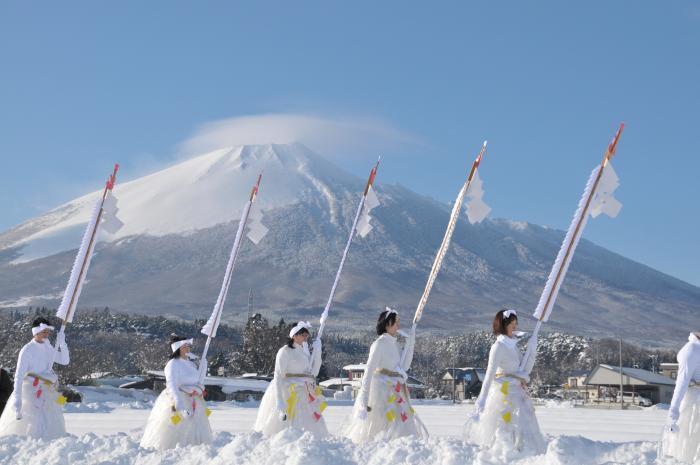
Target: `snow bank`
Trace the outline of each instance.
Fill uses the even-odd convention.
[[[156,396],[151,390],[140,390],[124,389],[108,386],[70,386],[71,389],[80,393],[82,398],[82,402],[76,403],[67,403],[64,408],[65,413],[102,413],[109,412],[117,408],[140,409],[151,409]]]
[[[85,465],[103,464],[168,465],[296,465],[306,463],[316,465],[398,465],[402,464],[419,465],[493,465],[505,462],[455,438],[432,438],[425,441],[405,438],[389,442],[379,441],[360,447],[343,438],[320,440],[298,430],[286,430],[267,440],[258,433],[233,434],[217,432],[213,445],[182,448],[161,452],[139,448],[137,435],[122,434],[100,436],[90,433],[80,437],[70,436],[47,443],[14,437],[0,438],[0,464]],[[579,437],[562,436],[551,440],[545,455],[513,458],[508,463],[513,465],[616,464],[633,464],[640,465],[657,463],[672,464],[677,463],[672,461],[656,461],[656,444],[649,442],[625,443],[621,444],[593,441]]]

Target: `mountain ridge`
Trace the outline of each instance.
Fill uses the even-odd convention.
[[[209,313],[218,292],[241,207],[260,169],[264,172],[259,201],[270,232],[258,247],[246,242],[242,249],[225,310],[226,321],[242,321],[247,313],[247,295],[253,289],[253,309],[274,317],[316,319],[325,303],[364,182],[299,144],[238,147],[218,150],[124,184],[115,192],[120,200],[122,220],[135,231],[99,243],[80,304],[106,306],[120,310],[200,319]],[[516,307],[526,316],[534,309],[564,235],[563,231],[508,219],[490,219],[473,226],[461,215],[444,265],[427,306],[422,328],[442,332],[485,327],[497,308]],[[638,342],[668,341],[684,336],[700,304],[700,288],[609,251],[584,239],[580,244],[548,327],[602,337],[625,332]],[[366,325],[385,304],[401,308],[407,323],[420,296],[449,216],[449,206],[400,186],[376,184],[381,206],[372,212],[374,229],[365,239],[355,238],[328,323],[338,329],[352,325]],[[54,304],[61,296],[79,239],[69,242],[67,233],[82,233],[79,208],[92,209],[89,194],[0,234],[0,304]],[[47,225],[68,248],[24,261],[22,245],[34,252],[39,249],[26,237],[42,237],[37,225]],[[128,201],[138,194],[148,197],[148,207]],[[183,216],[171,224],[157,223],[175,214]],[[188,229],[189,224],[200,224],[204,227]],[[527,316],[520,325],[529,327]]]

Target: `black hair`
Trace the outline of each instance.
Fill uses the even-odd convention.
[[[51,325],[50,324],[49,320],[43,317],[39,317],[35,319],[34,319],[32,323],[32,328],[40,326],[42,323],[47,325]]]
[[[286,345],[290,348],[294,348],[294,341],[293,337],[289,337],[288,336]],[[294,335],[301,334],[309,334],[309,333],[308,329],[304,328],[302,328]]]
[[[173,344],[173,343],[185,340],[189,339],[188,338],[176,335],[177,334],[171,334],[170,340],[169,344]],[[175,359],[181,357],[180,347],[178,349],[170,354],[169,359]]]
[[[503,309],[498,311],[494,318],[493,323],[493,334],[497,336],[502,334],[507,335],[506,327],[513,321],[518,321],[517,315],[513,312],[506,318],[504,318],[504,313],[509,309]]]
[[[376,330],[378,335],[381,335],[387,332],[387,326],[390,326],[394,324],[398,315],[395,311],[383,310],[380,314],[377,321]]]

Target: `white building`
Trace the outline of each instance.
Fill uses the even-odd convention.
[[[348,373],[348,377],[344,378],[331,378],[318,384],[324,389],[331,390],[342,391],[345,386],[351,386],[354,398],[361,387],[362,381],[366,368],[366,364],[353,364],[342,367]],[[427,386],[415,378],[408,376],[407,386],[412,398],[424,398]]]
[[[620,384],[623,384],[623,398],[626,403],[630,397],[641,396],[648,399],[653,403],[670,403],[675,385],[675,380],[663,375],[637,368],[622,367],[622,377],[619,367],[602,364],[592,370],[586,378],[584,384],[595,387],[593,400],[602,401],[618,401]]]

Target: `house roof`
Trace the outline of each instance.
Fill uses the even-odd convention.
[[[366,364],[362,363],[358,364],[352,364],[344,366],[343,365],[343,370],[350,371],[365,371],[366,367]]]
[[[483,382],[485,376],[486,370],[481,368],[469,367],[463,367],[459,368],[446,368],[442,379],[452,379],[453,373],[454,371],[454,376],[459,379],[464,377],[468,373],[472,373],[476,372],[479,381]]]
[[[234,378],[213,376],[206,376],[204,380],[204,385],[217,386],[221,386],[222,390],[229,393],[240,391],[253,391],[264,392],[270,383],[265,380],[238,377]],[[146,372],[150,376],[161,379],[165,378],[164,371],[151,370]]]
[[[348,385],[359,388],[361,385],[361,380],[351,380],[347,378],[331,378],[319,383],[319,385],[324,387],[328,387],[336,385]]]
[[[675,380],[663,375],[638,368],[622,367],[622,375],[628,377],[626,384],[642,384],[665,385],[675,386]],[[585,381],[585,384],[615,384],[619,383],[620,368],[612,365],[601,364],[588,375]],[[601,371],[613,372],[619,379],[607,379]],[[609,380],[614,382],[609,383]],[[630,381],[637,381],[635,383]]]
[[[331,378],[317,384],[324,387],[329,387],[335,385],[350,385],[357,388],[360,388],[362,383],[361,379],[357,379],[351,380],[348,378]],[[409,375],[407,382],[408,387],[412,389],[424,389],[428,387],[419,380]]]

